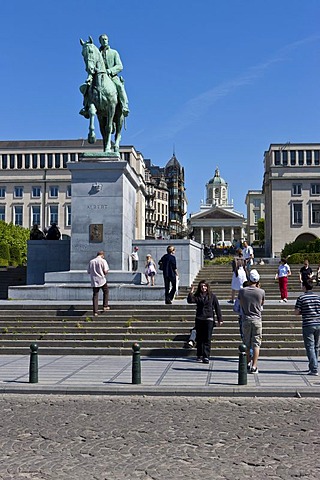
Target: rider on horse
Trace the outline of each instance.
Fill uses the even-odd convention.
[[[123,67],[119,54],[116,50],[110,48],[109,43],[108,37],[106,34],[102,34],[99,38],[100,44],[100,51],[104,61],[107,73],[113,82],[116,86],[119,100],[122,108],[122,112],[125,117],[129,114],[128,102],[128,98],[125,90],[123,77],[118,77],[117,74],[122,71]],[[80,87],[80,91],[84,94],[84,107],[78,112],[86,118],[89,118],[89,114],[88,109],[89,108],[88,101],[87,90],[92,81],[90,73],[85,83]]]

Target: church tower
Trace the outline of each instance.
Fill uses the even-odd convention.
[[[215,171],[214,177],[206,184],[206,206],[215,206],[228,207],[228,185],[226,181],[220,176],[219,168],[217,167]]]

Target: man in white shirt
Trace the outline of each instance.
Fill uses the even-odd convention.
[[[91,281],[91,285],[93,288],[93,312],[94,316],[98,316],[98,307],[99,291],[102,287],[103,295],[103,310],[106,311],[110,309],[108,305],[109,290],[107,285],[106,276],[109,270],[109,266],[107,262],[104,257],[104,251],[99,251],[96,257],[90,261],[88,267],[87,272],[90,276]]]
[[[248,245],[247,241],[244,241],[243,244],[243,249],[242,251],[244,260],[245,260],[247,267],[248,268],[249,268],[253,265],[253,261],[254,257],[253,248],[249,245]]]

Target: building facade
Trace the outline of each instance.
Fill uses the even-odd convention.
[[[265,218],[265,206],[264,195],[261,190],[249,190],[246,196],[245,202],[247,207],[247,225],[246,229],[247,235],[247,240],[249,244],[253,244],[255,242],[259,242],[258,227],[258,221]]]
[[[153,229],[149,230],[155,232],[155,238],[161,239],[170,238],[174,239],[187,237],[187,200],[185,192],[184,169],[174,154],[164,167],[154,166],[150,160],[145,160],[146,167],[150,175],[151,182],[154,189],[154,206]]]
[[[295,144],[288,143],[284,145],[278,144],[271,144],[268,151],[264,155],[264,170],[263,191],[265,198],[265,238],[266,254],[270,256],[279,256],[285,244],[298,240],[311,240],[319,237],[320,233],[320,144],[295,143]]]
[[[239,244],[245,237],[245,220],[244,215],[234,210],[232,202],[229,202],[228,195],[228,183],[220,176],[220,172],[217,166],[214,176],[206,185],[206,203],[200,206],[200,211],[194,214],[191,214],[188,222],[190,230],[194,239],[201,244],[214,245],[220,242],[223,243]]]
[[[37,224],[43,229],[54,223],[59,225],[63,238],[69,237],[71,233],[71,175],[68,169],[68,162],[78,162],[82,153],[86,151],[102,151],[102,142],[98,141],[93,146],[82,140],[10,141],[0,141],[0,220],[22,226],[26,228],[31,228],[33,224]],[[127,161],[141,180],[141,186],[137,192],[135,237],[139,239],[145,239],[145,195],[145,166],[143,156],[132,146],[123,146],[120,150],[121,159]]]

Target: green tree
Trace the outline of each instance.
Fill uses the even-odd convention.
[[[27,229],[17,225],[11,223],[7,223],[3,221],[0,221],[0,234],[1,242],[7,245],[10,253],[11,248],[14,247],[13,252],[20,251],[20,257],[14,252],[14,264],[17,264],[17,259],[20,265],[26,264],[27,252],[27,241],[30,237],[30,231]],[[9,260],[10,263],[10,257]]]

